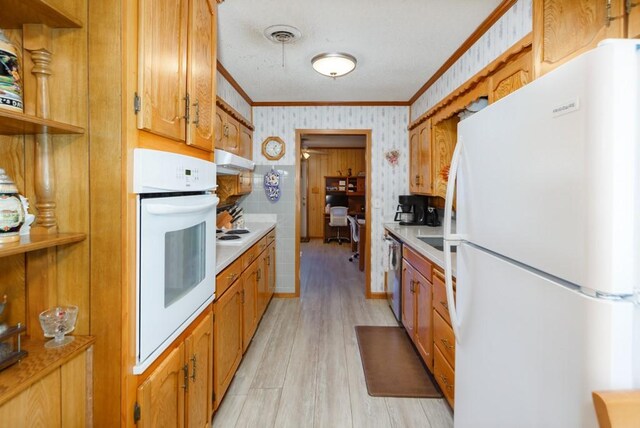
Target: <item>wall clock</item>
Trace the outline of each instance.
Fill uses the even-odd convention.
[[[262,144],[262,152],[263,156],[269,160],[278,160],[284,156],[285,152],[285,145],[284,141],[280,137],[272,136],[265,139]]]

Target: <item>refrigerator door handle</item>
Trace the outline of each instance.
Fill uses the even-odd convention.
[[[460,137],[453,153],[447,186],[445,205],[444,232],[444,250],[445,280],[446,292],[448,303],[448,309],[456,343],[460,343],[459,324],[453,290],[453,283],[451,247],[459,245],[463,240],[463,236],[459,234],[451,234],[451,220],[454,192],[462,147],[462,140]]]

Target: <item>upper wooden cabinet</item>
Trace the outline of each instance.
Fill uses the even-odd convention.
[[[410,132],[410,169],[410,189],[411,193],[430,195],[432,191],[432,158],[431,135],[431,120],[428,119]]]
[[[215,4],[210,0],[191,0],[190,5],[189,47],[188,87],[189,100],[191,104],[191,116],[189,122],[187,143],[207,151],[213,151],[215,122],[214,116],[215,102],[216,78],[216,35]]]
[[[456,116],[454,116],[433,125],[432,129],[433,135],[433,144],[432,148],[433,154],[433,195],[445,198],[449,175],[449,171],[453,153],[457,140],[457,125],[460,119]]]
[[[138,88],[140,99],[138,117],[138,128],[209,151],[213,149],[215,83],[215,67],[216,31],[215,6],[208,0],[140,0],[139,53],[139,65]]]
[[[488,94],[488,100],[489,104],[493,103],[508,95],[532,81],[532,58],[531,49],[526,49],[511,60],[498,69],[490,76],[488,85],[489,89]]]
[[[241,125],[240,132],[239,155],[245,158],[249,159],[253,159],[253,140],[252,142],[253,135],[253,131],[244,126]]]
[[[640,38],[640,2],[636,1],[627,0],[626,2],[628,15],[627,32],[627,37],[632,38]]]
[[[533,48],[536,67],[535,74],[541,76],[566,61],[594,47],[603,39],[625,37],[625,0],[610,0],[610,10],[608,6],[608,0],[535,0],[534,4],[533,17]]]
[[[221,109],[217,107],[215,129],[215,148],[224,150],[241,156],[241,143],[240,139],[241,137],[240,122],[236,119]]]

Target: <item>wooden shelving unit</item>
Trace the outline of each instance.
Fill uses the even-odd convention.
[[[1,405],[76,356],[90,347],[95,341],[95,337],[91,336],[74,336],[76,340],[59,348],[47,349],[43,346],[47,340],[41,339],[23,339],[21,342],[22,349],[28,351],[28,356],[21,361],[0,372],[0,405]],[[50,393],[56,393],[54,390]]]
[[[27,134],[31,135],[38,134],[84,134],[85,130],[83,128],[68,124],[38,117],[22,113],[4,110],[0,110],[0,135],[20,135]]]
[[[52,28],[81,28],[83,23],[54,6],[45,0],[2,0],[2,12],[0,15],[0,28],[22,28],[22,24],[32,24],[39,23],[44,24]]]
[[[82,241],[87,237],[84,233],[57,233],[59,234],[47,235],[28,235],[22,236],[19,242],[0,244],[0,257],[4,257],[28,252]]]

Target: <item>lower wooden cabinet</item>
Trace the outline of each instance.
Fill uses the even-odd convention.
[[[172,350],[150,374],[139,387],[137,393],[137,400],[140,418],[138,422],[138,427],[202,427],[207,426],[211,414],[212,368],[213,361],[212,346],[212,315],[210,311],[196,326],[188,336]]]
[[[453,368],[448,363],[438,348],[437,346],[434,351],[434,366],[433,373],[445,397],[451,406],[454,409],[455,395],[455,376]]]
[[[214,363],[213,380],[214,390],[213,405],[215,411],[231,382],[242,358],[243,352],[243,340],[242,321],[243,313],[242,296],[242,284],[241,280],[236,280],[226,292],[214,302]]]
[[[242,296],[243,316],[242,320],[243,340],[243,353],[246,351],[257,327],[258,321],[258,287],[260,271],[260,260],[258,259],[251,263],[247,269],[243,273],[241,277],[242,287]]]
[[[433,373],[447,400],[453,409],[454,405],[454,396],[455,338],[451,323],[449,316],[448,307],[449,303],[447,299],[446,292],[444,274],[440,269],[433,268],[433,317],[434,369]]]
[[[275,231],[271,231],[263,238],[216,276],[217,284],[223,284],[213,304],[214,317],[213,384],[213,411],[217,409],[232,381],[244,353],[247,349],[275,290]]]
[[[408,333],[428,368],[433,371],[433,340],[432,305],[432,285],[430,281],[432,265],[430,262],[411,250],[406,246],[403,250],[403,261],[402,320]]]
[[[0,426],[7,427],[33,427],[37,426],[56,427],[79,427],[92,425],[90,404],[88,400],[90,396],[87,382],[92,374],[87,371],[90,364],[91,353],[82,352],[4,403],[0,407]]]
[[[402,264],[402,293],[401,320],[409,336],[413,339],[415,332],[415,298],[413,289],[415,270],[404,258]]]

